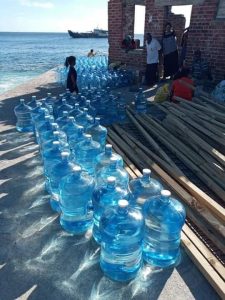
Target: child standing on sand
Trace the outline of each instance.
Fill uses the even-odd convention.
[[[67,61],[69,65],[69,71],[67,77],[67,89],[69,89],[72,94],[75,91],[77,94],[79,91],[77,85],[77,73],[75,69],[76,59],[76,57],[74,56],[69,56],[67,59]]]

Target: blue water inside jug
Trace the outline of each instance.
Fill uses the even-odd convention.
[[[99,154],[96,158],[96,173],[102,168],[110,164],[110,161],[111,157],[115,157],[117,160],[117,162],[118,166],[123,167],[123,161],[122,157],[118,154],[113,152],[112,149],[112,145],[108,144],[106,144],[105,149],[105,151]]]
[[[70,153],[68,152],[62,152],[61,155],[61,161],[59,161],[56,165],[52,167],[51,171],[49,173],[49,177],[48,179],[50,183],[50,187],[51,193],[50,204],[53,211],[60,212],[61,210],[59,204],[59,200],[60,194],[59,189],[59,185],[64,176],[65,176],[71,173],[75,165],[70,161],[69,156],[70,158]]]
[[[30,101],[26,104],[32,109],[36,108],[37,106],[38,101],[37,100],[35,95],[34,94],[31,98],[31,101]]]
[[[103,150],[105,146],[106,142],[107,134],[107,129],[103,126],[100,125],[100,118],[98,117],[97,116],[94,120],[94,124],[93,124],[87,128],[87,133],[90,134],[91,134],[93,140],[99,143],[101,147],[101,150]]]
[[[185,210],[182,204],[177,200],[171,197],[171,193],[166,190],[162,190],[160,196],[154,196],[146,201],[144,205],[143,211],[145,219],[145,230],[143,244],[143,257],[146,262],[153,265],[161,267],[167,267],[172,265],[176,263],[180,256],[180,240],[182,227],[184,224],[186,215]]]
[[[84,138],[83,133],[84,135],[84,127],[78,125],[77,131],[73,134],[69,136],[69,142],[70,148],[72,152],[75,151],[75,150],[77,143],[81,142]]]
[[[127,199],[128,195],[127,191],[123,190],[119,187],[116,186],[116,178],[112,176],[107,178],[107,183],[106,187],[100,187],[95,189],[93,195],[93,199],[94,217],[93,236],[96,242],[99,243],[101,242],[101,233],[99,229],[99,224],[101,216],[102,216],[106,209],[117,205],[119,200],[122,199]]]
[[[128,281],[134,279],[142,265],[142,244],[144,229],[144,220],[140,211],[130,206],[127,200],[119,200],[117,207],[106,210],[100,220],[101,243],[100,266],[106,276],[117,281]]]
[[[67,120],[67,122],[62,128],[62,129],[66,134],[68,139],[69,139],[71,135],[76,134],[79,125],[77,125],[77,123],[75,121],[74,117],[70,116],[69,116]]]
[[[74,234],[82,234],[86,232],[92,225],[93,219],[93,212],[89,208],[89,204],[92,200],[92,197],[95,184],[94,179],[85,172],[84,173],[78,165],[73,168],[73,172],[66,176],[62,179],[59,186],[60,194],[60,206],[61,210],[60,221],[61,226],[67,231]]]
[[[49,179],[48,179],[52,168],[61,160],[61,153],[60,146],[60,142],[56,141],[52,142],[53,146],[49,149],[44,152],[43,153],[44,172],[45,178],[46,178],[45,183],[46,188],[47,192],[51,194],[51,190],[49,182]]]
[[[56,121],[56,122],[59,126],[61,128],[67,124],[68,120],[69,112],[67,111],[63,111],[62,116],[57,118]]]
[[[107,178],[110,176],[114,176],[116,179],[116,185],[125,190],[129,189],[128,188],[129,178],[127,171],[123,168],[119,166],[118,161],[116,157],[111,157],[110,159],[110,163],[104,167],[102,168],[97,172],[96,173],[96,180],[97,186],[106,186],[107,184]]]
[[[67,137],[65,133],[61,130],[60,131],[59,127],[57,123],[51,123],[51,129],[45,132],[41,135],[40,144],[40,149],[42,149],[42,145],[47,142],[55,139],[55,134],[54,132],[58,132],[59,141],[63,143],[67,143]]]
[[[62,99],[62,105],[58,107],[57,112],[58,117],[62,117],[63,116],[63,112],[66,111],[70,112],[73,108],[73,106],[69,105],[66,100],[67,99]]]
[[[94,176],[95,174],[95,166],[96,162],[95,160],[96,156],[101,152],[100,144],[92,140],[92,139],[91,135],[87,134],[83,134],[84,139],[81,142],[77,143],[74,150],[77,163],[83,167],[90,175]]]
[[[41,150],[41,154],[43,155],[43,153],[49,150],[53,147],[53,143],[54,141],[58,141],[60,143],[59,147],[61,151],[68,152],[70,152],[70,147],[66,140],[65,140],[63,135],[63,139],[60,132],[58,131],[53,131],[53,136],[49,139],[42,143],[40,150]],[[65,137],[66,139],[66,136]]]
[[[88,114],[88,109],[86,108],[84,108],[82,113],[75,118],[77,124],[84,127],[86,131],[86,128],[90,126],[92,123],[93,125],[93,118],[89,115]]]
[[[17,119],[16,126],[17,131],[22,132],[33,132],[34,128],[32,123],[31,114],[32,109],[28,106],[25,103],[24,99],[20,99],[20,104],[15,107],[14,110],[15,115]]]
[[[153,196],[160,195],[161,191],[163,187],[158,181],[152,178],[151,177],[151,170],[147,169],[143,169],[143,176],[132,180],[129,182],[130,202],[131,203],[138,206],[142,208],[146,200]]]
[[[75,117],[73,118],[77,119],[75,118],[79,116],[82,115],[82,110],[80,108],[78,103],[75,103],[74,108],[74,109],[69,112],[69,115]]]

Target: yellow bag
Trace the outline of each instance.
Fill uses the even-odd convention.
[[[159,87],[155,95],[154,100],[155,102],[159,102],[160,103],[165,101],[168,100],[170,93],[169,85],[168,83],[166,84],[162,85],[164,86]]]

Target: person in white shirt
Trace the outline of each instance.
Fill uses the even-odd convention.
[[[153,36],[149,33],[147,33],[146,47],[147,53],[147,65],[146,69],[145,80],[147,85],[151,85],[155,84],[157,80],[159,57],[159,51],[161,50],[161,46],[159,42],[154,38],[151,37]]]

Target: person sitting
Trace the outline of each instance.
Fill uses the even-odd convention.
[[[93,49],[91,49],[87,55],[87,57],[93,57],[97,54],[96,53],[95,54]]]
[[[201,52],[199,49],[194,52],[194,56],[192,66],[192,76],[197,85],[201,85],[206,80],[212,80],[212,78],[209,66],[207,61],[202,58]]]
[[[126,52],[129,52],[127,51],[132,50],[136,48],[136,44],[134,40],[131,35],[126,35],[125,39],[122,41],[122,45],[121,46],[123,50],[124,48]]]
[[[193,80],[189,77],[190,71],[188,68],[182,68],[184,69],[180,70],[179,76],[177,76],[177,79],[173,81],[171,89],[171,100],[176,103],[176,99],[173,97],[178,97],[191,101],[194,93],[194,84]]]
[[[76,59],[76,57],[74,56],[69,56],[67,59],[67,61],[69,65],[69,71],[67,77],[67,89],[69,89],[71,93],[75,92],[78,93],[79,91],[77,85],[77,73],[75,69]]]

